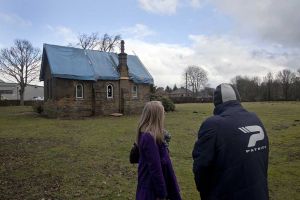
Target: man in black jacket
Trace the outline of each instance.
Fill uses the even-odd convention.
[[[236,89],[231,84],[222,84],[216,87],[214,94],[214,103],[215,107],[213,116],[205,120],[201,126],[198,134],[198,138],[195,144],[192,156],[194,161],[193,165],[193,169],[196,185],[202,200],[265,200],[269,199],[267,177],[268,164],[269,144],[265,128],[260,120],[256,115],[245,110],[240,103],[240,98]]]

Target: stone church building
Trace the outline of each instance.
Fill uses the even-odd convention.
[[[113,113],[134,114],[140,113],[145,103],[150,100],[150,87],[153,83],[153,78],[137,56],[133,55],[127,55],[124,51],[124,41],[121,41],[121,54],[106,52],[102,52],[94,50],[88,50],[70,47],[44,44],[41,68],[40,73],[40,80],[44,82],[44,113],[49,116],[54,117],[82,117],[96,115],[108,115]]]

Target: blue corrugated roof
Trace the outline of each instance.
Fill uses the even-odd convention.
[[[119,80],[120,76],[118,69],[118,55],[115,53],[95,51],[96,50],[86,50],[77,48],[60,46],[54,45],[44,44],[43,49],[43,57],[40,76],[40,80],[44,80],[44,70],[46,59],[47,57],[50,67],[51,73],[53,77],[81,80],[91,80],[95,81],[100,80]],[[133,55],[127,55],[127,64],[129,72],[129,77],[132,81],[136,83],[149,84],[153,84],[153,78],[142,63],[137,56]]]

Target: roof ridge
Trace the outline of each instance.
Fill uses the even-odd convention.
[[[116,70],[118,68],[118,64],[116,63],[115,62],[111,54],[109,54],[109,57],[112,63],[115,64],[113,66]]]
[[[87,49],[84,49],[84,53],[88,60],[90,65],[89,66],[93,72],[94,75],[94,79],[97,80],[96,73],[95,69],[94,68],[92,60],[89,56],[86,50]]]
[[[114,54],[118,54],[115,52],[109,52],[103,51],[92,49],[85,49],[78,47],[70,46],[66,46],[53,44],[43,43],[43,47],[46,46],[53,46],[65,48],[71,48],[86,51],[92,51],[100,53]]]

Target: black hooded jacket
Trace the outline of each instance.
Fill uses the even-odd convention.
[[[201,125],[192,155],[194,160],[193,169],[196,185],[202,200],[268,200],[268,190],[267,177],[268,163],[269,145],[266,131],[262,123],[256,115],[245,110],[237,100],[232,100],[216,105],[214,112],[214,116],[210,117]]]

